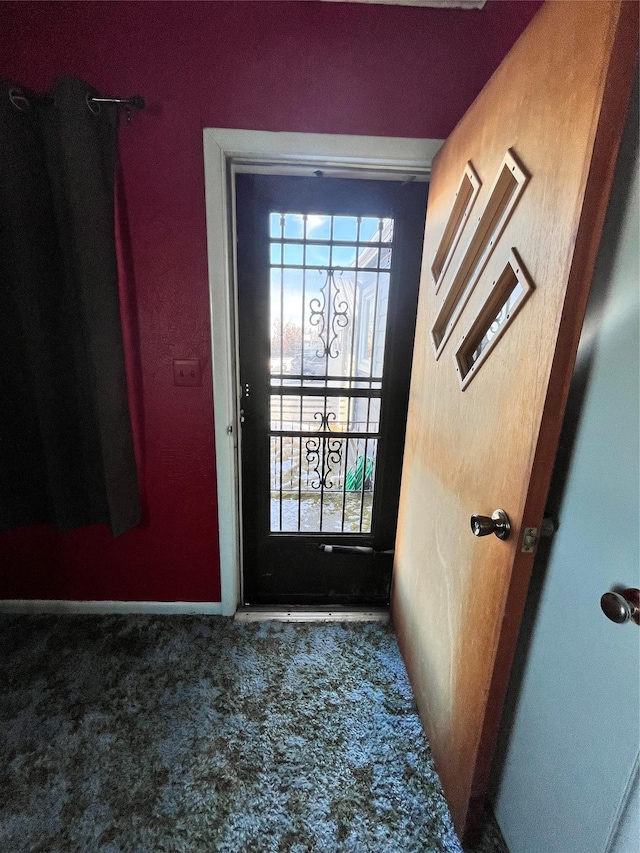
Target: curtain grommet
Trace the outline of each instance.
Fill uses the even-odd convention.
[[[85,97],[85,101],[88,108],[92,114],[96,115],[100,114],[101,110],[101,105],[92,101],[92,95],[88,92]]]
[[[9,90],[8,96],[10,101],[15,108],[22,112],[26,112],[31,106],[29,99],[17,89],[14,88]]]

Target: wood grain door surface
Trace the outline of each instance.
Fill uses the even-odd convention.
[[[483,803],[508,679],[535,551],[525,540],[525,528],[540,528],[582,322],[636,62],[639,8],[632,2],[549,2],[542,8],[439,152],[433,171],[428,206],[394,569],[392,611],[399,642],[457,831],[466,839],[472,838]],[[513,527],[509,539],[473,536],[469,522],[473,512],[489,516],[499,507],[507,513]]]

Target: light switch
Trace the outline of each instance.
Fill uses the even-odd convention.
[[[174,381],[174,385],[179,386],[202,386],[202,370],[200,358],[194,359],[174,359],[173,363]]]

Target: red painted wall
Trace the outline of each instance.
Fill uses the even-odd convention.
[[[133,412],[145,509],[144,524],[116,540],[100,525],[59,535],[52,527],[25,528],[0,535],[0,598],[122,599],[127,600],[219,600],[219,579],[202,144],[202,127],[210,126],[273,130],[445,138],[542,3],[489,1],[482,12],[307,2],[232,2],[172,2],[0,3],[0,74],[35,89],[46,89],[58,74],[78,75],[110,95],[142,94],[149,106],[119,133],[123,179],[122,216],[130,234],[123,247],[130,270],[128,301],[132,319],[128,333],[132,368]],[[206,367],[203,388],[176,388],[172,383],[172,358],[199,356]]]

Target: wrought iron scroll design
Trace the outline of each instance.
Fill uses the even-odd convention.
[[[336,418],[336,414],[330,411],[323,414],[322,412],[316,412],[314,415],[314,420],[319,420],[320,424],[317,432],[327,431],[331,431],[331,422],[335,422]]]
[[[320,291],[322,299],[314,298],[309,302],[310,312],[309,322],[311,326],[318,327],[318,335],[323,345],[323,349],[316,352],[317,357],[337,358],[340,353],[336,345],[340,330],[345,328],[349,324],[348,312],[349,306],[347,301],[341,298],[341,292],[335,280],[335,273],[334,269],[328,269],[326,279]]]
[[[336,469],[339,471],[342,461],[343,440],[339,438],[319,437],[310,437],[305,441],[306,459],[316,479],[310,484],[313,489],[333,489],[333,476]]]

